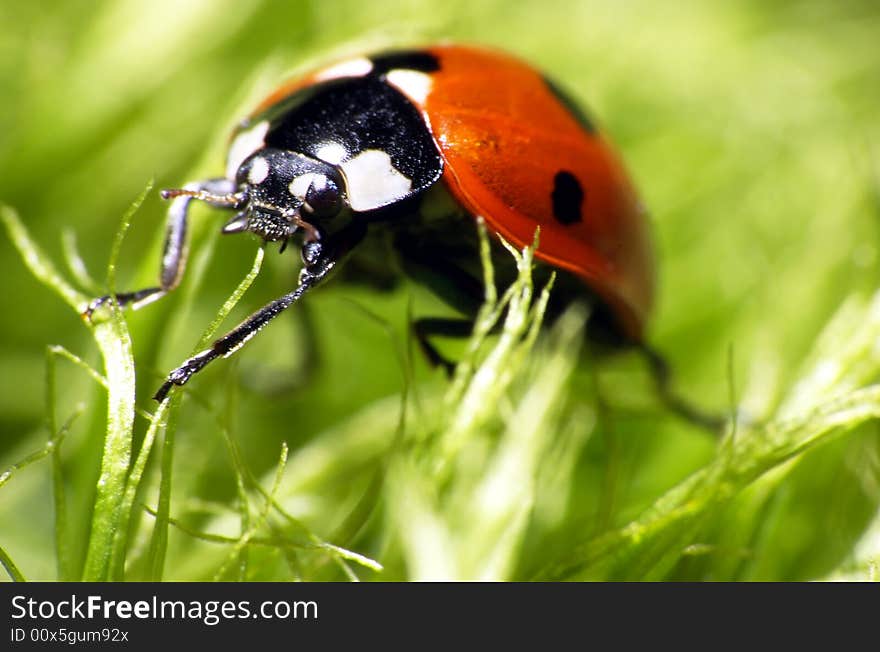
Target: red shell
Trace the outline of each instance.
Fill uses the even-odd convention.
[[[464,46],[439,46],[428,50],[440,60],[440,70],[432,74],[433,84],[425,102],[420,105],[448,166],[444,178],[453,195],[471,212],[484,218],[489,228],[520,248],[532,243],[536,227],[540,227],[540,240],[536,258],[574,273],[610,305],[628,337],[641,341],[654,298],[654,265],[649,226],[629,178],[608,142],[598,134],[588,132],[549,88],[544,78],[523,62],[502,53]],[[561,169],[573,173],[584,190],[582,221],[564,225],[554,218],[551,196],[556,175]]]

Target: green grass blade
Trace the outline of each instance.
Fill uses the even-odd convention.
[[[26,228],[15,211],[10,207],[0,204],[0,215],[9,236],[26,266],[37,279],[57,294],[69,305],[80,314],[89,300],[86,296],[71,286],[58,272],[55,267],[37,244],[30,237]]]
[[[174,444],[178,410],[183,393],[176,388],[172,388],[168,409],[168,417],[163,440],[159,497],[156,512],[156,523],[151,536],[148,554],[151,581],[159,581],[163,576],[169,524]],[[214,319],[202,335],[198,343],[192,352],[194,354],[206,348],[219,327],[250,287],[258,275],[265,257],[265,245],[259,248],[250,270],[221,307]]]
[[[109,320],[94,325],[93,333],[104,360],[106,381],[108,386],[108,420],[91,528],[83,574],[83,581],[107,581],[111,575],[111,563],[116,535],[126,518],[122,509],[131,458],[133,426],[135,414],[135,372],[130,335],[122,311],[114,300],[111,306]],[[131,220],[151,188],[151,183],[133,203],[123,217],[112,247],[107,274],[108,291],[112,294],[116,288],[116,267],[123,240],[130,226]]]
[[[6,571],[9,576],[13,581],[20,582],[25,582],[26,580],[22,573],[21,573],[12,559],[4,549],[0,546],[0,563]]]
[[[713,462],[668,492],[639,518],[623,528],[576,547],[566,559],[542,570],[534,579],[642,579],[656,574],[655,568],[663,570],[682,554],[700,518],[723,504],[767,472],[779,467],[798,455],[854,428],[869,420],[880,418],[880,386],[871,386],[827,403],[800,419],[772,425],[749,432]]]
[[[82,579],[99,581],[108,579],[113,540],[120,518],[120,507],[130,456],[132,431],[135,409],[135,377],[130,338],[122,315],[118,308],[112,308],[109,320],[91,325],[91,331],[104,360],[108,390],[108,413],[107,428],[90,534]],[[42,251],[30,238],[25,228],[13,210],[7,207],[0,207],[0,217],[26,265],[38,280],[57,293],[78,313],[83,312],[88,299],[65,281]],[[145,190],[124,215],[117,239],[108,275],[111,287],[115,277],[115,260],[118,255],[119,246],[133,214],[139,207],[145,195]]]
[[[122,521],[118,530],[111,558],[111,576],[114,581],[124,580],[126,553],[129,544],[130,528],[137,492],[143,478],[144,471],[159,429],[164,426],[169,403],[163,403],[156,411],[148,428],[126,483],[124,497],[121,507]]]

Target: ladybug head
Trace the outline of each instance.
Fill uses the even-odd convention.
[[[343,212],[347,205],[344,179],[333,165],[290,151],[264,147],[247,158],[238,167],[235,180],[237,191],[228,195],[214,195],[203,191],[175,190],[162,192],[165,198],[181,195],[189,195],[216,205],[232,207],[239,211],[223,228],[223,233],[253,232],[267,241],[285,241],[300,229],[311,231],[320,228]]]

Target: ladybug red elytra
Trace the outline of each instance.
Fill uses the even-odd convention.
[[[210,361],[234,352],[267,323],[317,285],[346,258],[349,276],[361,274],[358,261],[370,258],[392,273],[396,268],[424,283],[465,315],[465,320],[419,319],[413,326],[426,352],[435,364],[445,362],[429,341],[431,335],[466,335],[483,297],[474,217],[481,216],[490,232],[521,248],[530,244],[540,226],[537,274],[559,273],[550,308],[551,318],[575,300],[594,299],[595,321],[620,344],[643,348],[664,388],[665,364],[642,343],[654,293],[654,262],[648,224],[630,180],[610,145],[593,124],[553,83],[525,63],[498,51],[459,45],[440,45],[422,49],[393,51],[344,61],[281,85],[238,125],[230,142],[226,175],[161,193],[171,201],[159,286],[116,295],[119,303],[140,306],[160,298],[178,285],[183,271],[188,204],[195,198],[234,212],[222,233],[252,232],[267,241],[300,242],[303,265],[296,289],[268,304],[171,373],[154,398],[164,401],[172,385],[183,385]],[[499,256],[499,284],[505,282],[510,256]],[[109,299],[101,296],[89,305],[87,316]]]

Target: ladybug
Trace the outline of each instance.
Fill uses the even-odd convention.
[[[655,296],[654,258],[647,219],[629,177],[607,139],[556,85],[524,62],[498,51],[459,45],[441,45],[420,49],[391,51],[344,61],[282,84],[236,127],[230,141],[225,175],[161,192],[171,202],[158,286],[116,295],[119,305],[143,306],[176,288],[184,271],[187,212],[192,199],[234,212],[222,228],[224,234],[250,232],[268,242],[299,243],[303,264],[295,289],[253,313],[238,326],[171,372],[154,399],[161,401],[212,360],[231,355],[274,318],[320,284],[346,260],[342,275],[382,286],[401,272],[424,284],[466,316],[463,320],[421,319],[414,323],[415,334],[432,363],[449,365],[429,341],[433,335],[467,335],[483,296],[475,218],[482,218],[490,234],[501,236],[519,249],[532,243],[540,227],[537,276],[558,275],[548,312],[551,320],[575,300],[592,302],[591,331],[618,345],[644,350],[664,389],[667,374],[663,360],[644,345],[645,328]],[[511,281],[515,272],[509,254],[495,258],[498,285]],[[86,317],[109,300],[106,295],[89,304]]]

